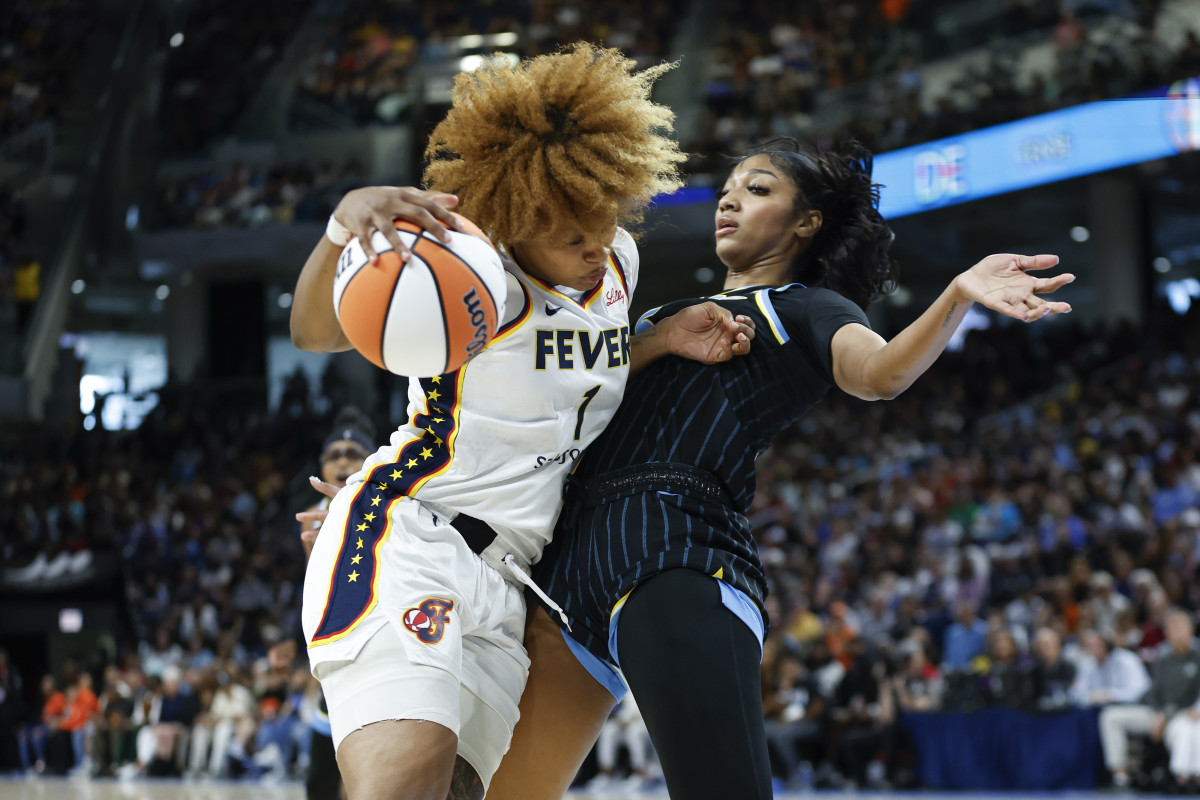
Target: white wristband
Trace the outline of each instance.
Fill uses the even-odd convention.
[[[354,234],[337,220],[335,216],[331,215],[327,224],[325,235],[333,244],[339,247],[343,247],[353,238]]]

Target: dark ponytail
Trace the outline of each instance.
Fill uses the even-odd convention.
[[[792,280],[810,286],[822,286],[837,292],[865,310],[872,301],[896,289],[897,266],[888,252],[895,235],[878,211],[880,186],[871,180],[873,155],[856,140],[846,140],[830,149],[822,150],[787,139],[775,139],[751,149],[738,163],[754,155],[764,154],[797,186],[796,213],[811,209],[819,210],[823,216],[822,227],[793,265]]]

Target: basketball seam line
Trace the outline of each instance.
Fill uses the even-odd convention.
[[[387,301],[387,311],[383,317],[383,324],[381,325],[379,347],[380,361],[386,371],[391,371],[387,364],[385,343],[387,339],[387,332],[391,317],[391,310],[400,281],[402,275],[405,269],[409,265],[406,261],[401,261]],[[365,266],[370,268],[370,263]],[[413,245],[415,248],[415,241]]]
[[[451,354],[451,339],[449,331],[449,324],[444,307],[441,316],[444,340],[444,358],[442,366],[439,370],[438,375],[446,374]],[[435,287],[436,296],[440,299],[442,295],[440,285],[436,272],[428,261],[422,257],[422,261],[426,266]],[[437,242],[420,235],[412,247],[412,252],[416,255],[418,246],[424,241]],[[455,255],[453,251],[448,251]]]
[[[487,287],[486,281],[472,265],[458,253],[445,244],[433,238],[421,236],[421,240],[427,241],[445,251],[455,258],[475,276],[486,289]],[[488,288],[488,297],[492,307],[492,316],[497,319],[497,324],[499,324],[499,317],[495,299],[492,295],[491,290]]]

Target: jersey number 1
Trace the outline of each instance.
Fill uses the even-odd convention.
[[[602,386],[598,385],[586,391],[583,395],[583,399],[577,414],[577,422],[574,434],[574,440],[578,441],[580,438],[585,413],[589,404],[599,391]]]

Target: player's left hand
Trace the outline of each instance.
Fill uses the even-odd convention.
[[[295,515],[296,519],[307,526],[301,533],[302,542],[314,542],[320,531],[320,527],[313,527],[313,523],[322,523],[328,515],[328,509],[316,509],[308,511],[300,512]],[[339,487],[324,481],[315,476],[310,476],[309,480],[311,485],[318,491],[328,497],[332,498],[339,492]]]
[[[1043,299],[1037,295],[1051,293],[1076,279],[1072,273],[1064,273],[1052,278],[1038,278],[1028,273],[1053,267],[1060,261],[1056,255],[1029,256],[1010,254],[998,254],[988,256],[954,279],[958,289],[970,299],[1008,316],[1028,323],[1051,315],[1071,312],[1071,306],[1064,302],[1052,302]]]
[[[748,353],[756,333],[754,321],[749,317],[740,315],[735,318],[730,311],[714,302],[709,301],[685,308],[671,317],[668,332],[668,349],[671,354],[699,361],[706,364],[714,364],[730,360],[734,355],[744,355]]]

